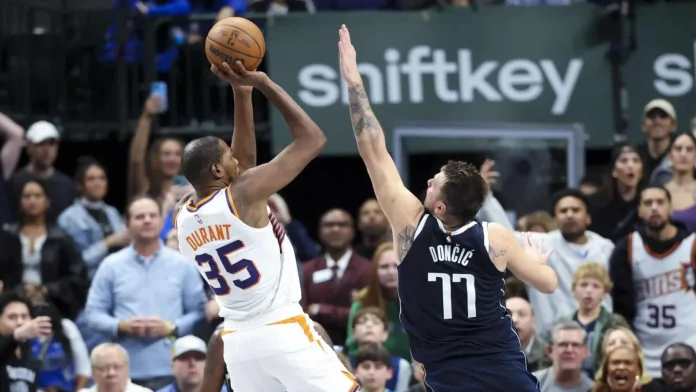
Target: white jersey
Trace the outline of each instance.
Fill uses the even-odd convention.
[[[696,235],[691,233],[674,248],[663,254],[656,254],[645,245],[639,233],[635,232],[628,237],[629,261],[632,266],[632,272],[636,296],[636,316],[634,322],[634,328],[643,348],[646,360],[647,373],[653,377],[661,377],[661,364],[660,357],[665,348],[670,344],[680,342],[696,347],[696,307],[696,296],[694,292],[694,274],[696,243]]]
[[[240,221],[229,187],[215,193],[193,205],[187,205],[181,209],[176,218],[180,251],[189,259],[196,262],[198,270],[208,283],[215,294],[220,308],[220,316],[228,320],[242,321],[289,305],[298,304],[301,297],[301,291],[298,272],[294,250],[284,231],[268,208],[269,224],[263,228],[253,228]]]

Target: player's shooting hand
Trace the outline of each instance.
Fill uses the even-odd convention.
[[[52,330],[52,325],[49,316],[39,316],[25,323],[21,326],[15,329],[14,334],[14,338],[18,341],[26,341],[30,339],[38,338],[49,335]]]
[[[342,77],[349,86],[353,86],[362,83],[361,77],[358,71],[357,62],[357,57],[355,49],[352,45],[349,32],[346,26],[342,25],[339,31],[339,41],[338,45],[339,51],[340,66]]]
[[[260,86],[268,79],[265,73],[257,71],[247,71],[244,67],[241,62],[237,60],[234,64],[231,65],[225,62],[222,63],[221,67],[214,65],[211,66],[211,70],[217,77],[226,82],[232,84],[233,88],[238,89],[241,87],[251,88]],[[249,89],[246,90],[242,89],[236,91],[252,91]]]
[[[522,244],[525,251],[529,254],[537,259],[543,263],[548,263],[549,258],[553,254],[554,250],[552,247],[548,251],[544,252],[543,245],[543,239],[539,237],[535,238],[534,234],[527,232],[521,233],[522,239]]]
[[[493,166],[495,165],[495,161],[488,159],[486,159],[479,169],[481,175],[487,184],[489,188],[493,185],[496,184],[500,176],[499,172],[493,170]]]

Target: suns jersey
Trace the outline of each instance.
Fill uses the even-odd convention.
[[[696,249],[696,234],[691,234],[667,252],[663,254],[656,254],[646,247],[639,233],[635,232],[629,235],[629,260],[631,264],[636,298],[636,315],[634,321],[634,329],[642,345],[646,360],[647,371],[650,376],[659,377],[661,373],[661,364],[660,357],[664,349],[671,343],[681,342],[696,346],[696,306],[696,301],[694,272]]]
[[[199,271],[211,288],[220,307],[220,316],[228,320],[240,321],[290,305],[299,303],[301,291],[297,266],[293,248],[283,229],[268,208],[269,224],[262,228],[252,228],[240,220],[229,190],[227,187],[194,204],[187,205],[181,209],[176,218],[176,224],[180,251],[192,262],[196,262]]]

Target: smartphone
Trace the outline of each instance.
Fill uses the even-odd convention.
[[[166,82],[159,81],[151,83],[151,95],[156,96],[162,98],[163,105],[161,109],[164,113],[168,108],[168,86]]]
[[[174,177],[173,182],[173,186],[185,186],[189,184],[184,175],[178,175]]]
[[[44,316],[49,316],[50,318],[50,307],[48,304],[44,303],[34,304],[34,313],[35,317]]]

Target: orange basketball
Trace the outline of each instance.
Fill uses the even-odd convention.
[[[263,59],[266,49],[264,36],[259,28],[252,22],[247,19],[239,17],[230,17],[221,20],[212,27],[207,36],[206,41],[206,56],[211,63],[220,67],[223,62],[227,62],[230,66],[237,60],[241,61],[242,65],[248,70],[255,70],[259,65]]]

